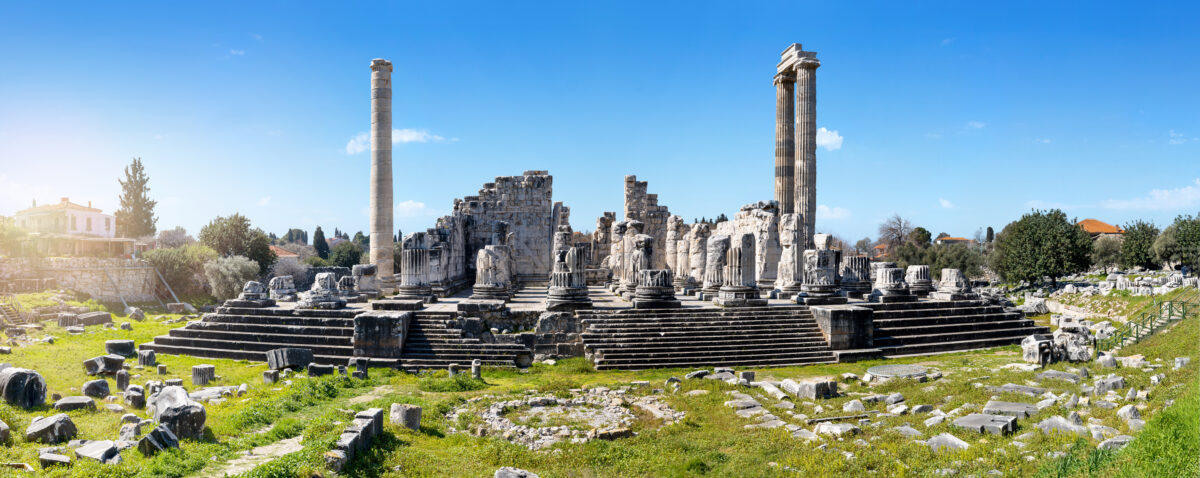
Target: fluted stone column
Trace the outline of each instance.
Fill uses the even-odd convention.
[[[372,109],[371,128],[370,242],[370,262],[376,265],[378,282],[382,294],[393,294],[396,286],[393,274],[393,185],[392,162],[392,98],[391,75],[393,68],[389,61],[375,58],[371,63],[371,105]]]
[[[794,196],[795,192],[795,108],[794,97],[795,75],[786,72],[777,74],[774,79],[774,83],[777,88],[776,115],[775,181],[774,199],[778,202],[781,214],[790,214],[794,212],[795,204]]]
[[[798,177],[796,195],[796,212],[803,215],[804,250],[816,248],[812,237],[815,232],[816,196],[816,80],[815,73],[820,64],[813,52],[801,52],[801,56],[796,63],[796,112],[798,120],[796,131],[796,173]]]

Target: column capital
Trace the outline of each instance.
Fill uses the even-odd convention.
[[[377,59],[372,60],[370,67],[372,71],[385,71],[389,73],[393,71],[392,63],[390,61],[383,59]]]
[[[795,83],[796,79],[795,74],[789,71],[780,72],[775,75],[773,80],[773,84],[777,85],[781,83]]]
[[[821,62],[815,58],[815,53],[808,52],[813,56],[808,56],[800,58],[795,64],[796,68],[799,69],[814,70],[820,66]]]

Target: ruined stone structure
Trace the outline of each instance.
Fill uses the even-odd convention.
[[[690,271],[688,279],[691,284],[697,286],[704,286],[709,243],[711,232],[709,225],[702,223],[693,225],[689,232],[689,249],[688,266]]]
[[[910,265],[906,270],[905,281],[909,286],[910,291],[914,294],[920,297],[925,297],[933,290],[933,286],[928,265]]]
[[[643,269],[638,271],[637,286],[632,301],[634,309],[654,309],[677,308],[681,307],[681,301],[675,300],[672,271],[664,269]]]
[[[802,216],[803,249],[815,249],[812,238],[815,231],[816,197],[816,82],[815,73],[820,64],[815,52],[804,51],[799,43],[794,43],[785,49],[777,66],[776,83],[777,87],[776,194],[777,201],[787,196],[779,190],[789,182],[787,174],[791,171],[797,179],[794,191],[795,208],[784,212],[794,212]],[[786,155],[788,144],[778,138],[787,132],[787,126],[796,123],[794,147],[795,152],[794,171],[779,165],[788,161],[780,155]],[[781,107],[781,97],[786,98],[792,85],[795,89],[795,106],[793,112],[786,106]],[[796,120],[790,118],[794,113]]]
[[[551,274],[550,279],[546,305],[548,311],[563,311],[590,308],[592,303],[588,296],[585,264],[579,248],[573,247],[557,255],[554,270]]]
[[[511,297],[513,285],[511,253],[506,245],[488,245],[477,252],[476,269],[476,277],[472,292],[471,299],[482,300],[497,300],[508,301]]]
[[[401,257],[401,277],[396,296],[402,299],[415,299],[427,302],[432,302],[436,300],[429,282],[430,270],[430,251],[426,232],[417,232],[408,235],[403,241]]]
[[[379,291],[390,294],[394,290],[393,267],[393,203],[392,138],[392,97],[391,74],[393,70],[391,62],[383,59],[374,59],[371,63],[371,176],[370,199],[370,244],[369,259],[378,269]]]
[[[589,268],[597,268],[604,267],[605,260],[611,252],[612,236],[612,227],[615,220],[615,212],[604,212],[602,216],[597,218],[595,230],[591,233],[591,253],[588,263]]]
[[[623,278],[621,294],[623,298],[631,300],[636,291],[639,281],[639,271],[652,269],[655,262],[654,244],[655,238],[647,234],[627,234],[626,240],[632,243],[632,252],[628,252]],[[631,232],[640,229],[638,221],[633,221],[631,225]]]
[[[757,286],[762,290],[772,290],[775,286],[782,249],[780,240],[778,203],[772,200],[743,205],[733,219],[716,224],[716,233],[736,237],[743,235],[753,236],[755,253],[751,259],[753,272]]]
[[[703,291],[707,296],[715,297],[719,289],[724,285],[727,266],[727,255],[731,245],[731,238],[726,235],[714,235],[708,238],[707,245],[706,260],[704,266],[704,274],[702,279]]]
[[[846,298],[834,296],[838,293],[838,264],[836,251],[825,249],[811,249],[804,251],[803,260],[804,266],[803,270],[804,278],[802,289],[802,296],[796,298],[796,302],[809,305],[840,304],[846,303]]]
[[[681,217],[676,215],[671,215],[668,219],[666,231],[666,238],[663,252],[666,268],[670,270],[674,273],[679,271],[679,260],[678,249],[682,239],[687,231],[687,226]]]
[[[801,236],[801,219],[798,214],[786,213],[780,215],[779,228],[779,239],[781,250],[776,283],[776,288],[780,290],[780,298],[790,298],[801,292],[803,283],[803,240]]]
[[[870,301],[875,302],[887,303],[894,302],[911,302],[917,300],[916,296],[911,294],[907,284],[904,280],[904,270],[892,267],[878,269],[873,291],[870,296]]]
[[[940,280],[937,284],[937,290],[929,295],[933,298],[939,300],[945,300],[949,301],[979,299],[979,294],[973,293],[970,284],[960,269],[942,268]]]
[[[865,256],[843,256],[839,271],[841,281],[840,286],[845,296],[852,298],[862,298],[864,294],[869,293],[872,287],[870,272],[871,263],[869,258]]]
[[[657,195],[648,193],[648,184],[644,181],[637,181],[635,175],[626,175],[624,183],[624,219],[628,221],[639,221],[645,225],[639,233],[648,234],[654,238],[653,248],[657,251],[665,251],[667,223],[670,213],[667,207],[659,205]],[[651,268],[660,269],[666,268],[666,260],[661,253],[657,256]]]
[[[750,234],[730,237],[730,245],[726,255],[726,261],[723,284],[718,290],[717,296],[714,302],[718,305],[728,307],[753,306],[767,306],[767,301],[761,298],[755,278],[753,259],[755,255],[755,237]]]

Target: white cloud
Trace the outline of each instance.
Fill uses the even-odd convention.
[[[252,38],[257,41],[263,41],[263,36],[260,34],[255,33],[250,35],[251,37]]]
[[[987,123],[971,120],[973,121],[969,121],[964,125],[968,129],[981,129],[985,127]]]
[[[824,205],[818,205],[816,214],[818,219],[834,220],[847,218],[851,216],[850,210],[840,207],[831,207]]]
[[[268,195],[260,198],[257,203],[260,206],[265,206],[269,204],[272,198],[272,197]]]
[[[1184,134],[1179,133],[1172,129],[1168,131],[1169,136],[1168,143],[1174,145],[1182,144],[1187,142],[1188,140]]]
[[[950,209],[955,207],[954,204],[947,200],[943,198],[939,198],[939,203],[942,208]]]
[[[236,49],[232,49],[228,52],[232,55],[237,56],[242,56],[246,53],[245,52],[244,50]]]
[[[453,142],[459,139],[453,138],[448,139],[438,135],[430,133],[426,130],[410,129],[393,129],[392,134],[392,140],[393,144],[404,143],[416,143],[439,142],[449,141]],[[370,137],[369,133],[363,132],[357,134],[348,141],[345,147],[346,154],[356,154],[368,151],[370,148]]]
[[[946,46],[954,42],[956,38],[946,38],[941,41],[941,46]]]
[[[1200,205],[1200,178],[1196,178],[1193,183],[1183,187],[1171,189],[1152,189],[1147,196],[1125,200],[1110,199],[1101,202],[1100,206],[1107,209],[1124,210],[1180,210]]]
[[[422,202],[411,200],[406,200],[394,204],[394,214],[399,217],[427,217],[439,215],[439,212],[428,207]]]
[[[943,136],[942,135],[938,133],[927,133],[924,135],[926,138],[935,139],[939,139]]]
[[[1037,138],[1034,140],[1036,143],[1045,144],[1049,144],[1053,141],[1052,140],[1048,138]]]
[[[817,146],[822,147],[829,151],[837,150],[841,148],[843,143],[844,138],[835,130],[831,131],[823,127],[822,127],[817,130],[816,142]]]

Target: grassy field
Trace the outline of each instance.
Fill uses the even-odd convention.
[[[963,476],[982,476],[995,469],[1007,476],[1196,476],[1200,400],[1197,395],[1200,333],[1200,319],[1189,319],[1122,352],[1122,356],[1139,353],[1163,367],[1150,373],[1135,369],[1102,370],[1090,365],[1093,374],[1118,372],[1135,388],[1146,389],[1154,373],[1166,373],[1167,381],[1153,388],[1143,413],[1149,425],[1126,450],[1114,453],[1096,452],[1094,440],[1062,435],[1043,436],[1031,424],[1063,411],[1057,405],[1021,422],[1014,437],[969,433],[945,423],[925,428],[926,415],[876,416],[857,436],[809,442],[794,438],[783,429],[746,429],[757,420],[739,418],[724,403],[734,389],[752,394],[780,419],[812,429],[753,390],[708,380],[684,380],[680,393],[664,393],[664,400],[687,417],[669,427],[645,418],[634,422],[635,438],[579,444],[562,443],[534,452],[499,438],[453,433],[445,414],[471,397],[485,397],[483,403],[537,394],[568,395],[573,388],[601,386],[620,388],[635,380],[650,380],[651,388],[630,390],[632,396],[649,394],[671,376],[681,377],[690,370],[594,371],[585,359],[567,359],[553,366],[537,364],[527,371],[486,369],[483,382],[436,373],[421,376],[374,368],[368,381],[342,377],[294,378],[292,386],[261,384],[262,363],[159,355],[169,374],[160,377],[155,370],[134,368],[132,383],[181,377],[190,388],[190,366],[203,363],[216,365],[219,385],[249,384],[249,395],[207,407],[209,433],[201,441],[185,441],[180,450],[145,459],[135,450],[124,451],[121,465],[101,465],[76,459],[72,468],[44,471],[48,476],[194,476],[210,473],[248,449],[303,435],[304,449],[247,472],[246,477],[334,476],[323,467],[322,456],[355,411],[401,402],[423,406],[422,427],[416,432],[390,425],[369,452],[354,459],[342,476],[490,476],[500,466],[516,466],[546,477],[671,476],[776,476],[780,474],[847,476],[928,476],[939,470],[952,470]],[[947,412],[960,406],[976,412],[994,395],[981,385],[1030,384],[1036,373],[1001,368],[1020,359],[1018,346],[987,350],[890,360],[885,363],[916,363],[942,370],[944,378],[927,382],[898,381],[869,387],[859,382],[839,385],[842,396],[831,400],[796,401],[794,412],[813,418],[843,415],[842,404],[869,394],[904,393],[908,405],[928,404]],[[81,361],[104,353],[103,341],[118,338],[146,342],[180,324],[166,324],[153,315],[150,321],[132,322],[133,331],[88,327],[87,334],[71,335],[49,322],[44,332],[59,338],[53,343],[16,347],[5,361],[42,372],[52,393],[75,396],[86,377]],[[25,442],[22,432],[34,416],[54,413],[49,406],[23,411],[0,403],[0,416],[14,431],[11,445],[0,449],[0,461],[37,464],[38,444]],[[837,377],[846,372],[860,374],[885,361],[755,370],[759,379]],[[121,414],[102,410],[70,412],[84,439],[116,439]],[[945,431],[971,444],[966,451],[936,453],[891,428],[909,424],[928,438]],[[1132,434],[1114,411],[1095,407],[1079,412],[1123,433]],[[1044,382],[1039,385],[1063,394],[1079,387],[1066,382]],[[1182,370],[1170,369],[1177,356],[1191,356],[1192,364]],[[1031,403],[1040,399],[1003,393],[998,399]],[[1036,431],[1019,445],[1015,435]],[[883,404],[867,404],[868,410],[883,411]],[[1070,370],[1071,364],[1054,364],[1051,369]],[[687,395],[690,390],[708,390],[704,395]],[[1066,453],[1062,458],[1048,458],[1054,452]]]

